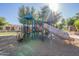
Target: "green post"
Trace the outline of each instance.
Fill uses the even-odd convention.
[[[34,25],[34,20],[33,18],[32,25],[32,39],[34,39],[35,34],[34,33],[34,29],[35,31],[34,27],[35,23]]]
[[[44,33],[43,35],[44,28],[43,26],[44,20],[43,22],[44,18],[42,18],[42,40],[44,40],[43,37]]]

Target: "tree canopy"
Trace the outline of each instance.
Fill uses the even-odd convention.
[[[10,23],[6,21],[7,20],[3,17],[0,17],[0,26],[9,25]]]
[[[74,24],[76,28],[78,32],[79,30],[79,20],[76,20],[74,23]]]
[[[3,26],[8,25],[11,23],[7,22],[5,18],[4,17],[0,17],[0,29],[4,28],[3,27]]]

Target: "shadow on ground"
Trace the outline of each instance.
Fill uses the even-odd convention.
[[[32,40],[27,43],[23,43],[18,46],[18,51],[17,49],[16,55],[21,56],[79,56],[79,52],[78,54],[79,50],[79,48],[75,47],[75,46],[63,44],[65,43],[63,41],[59,39],[60,40],[46,40],[43,42],[40,40]]]
[[[8,37],[3,36],[5,37],[0,37],[0,55],[3,56],[1,55],[5,56],[3,55],[10,56],[79,56],[79,48],[71,45],[64,44],[63,40],[58,39],[60,38],[53,39],[52,40],[50,39],[45,39],[45,41],[37,40],[31,40],[27,42],[26,41],[22,43],[18,43],[15,36],[6,36]]]

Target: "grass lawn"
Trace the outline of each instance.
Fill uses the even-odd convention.
[[[14,36],[18,33],[15,32],[0,32],[0,36]]]

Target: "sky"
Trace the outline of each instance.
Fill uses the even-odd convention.
[[[65,3],[58,5],[60,6],[59,9],[63,17],[67,19],[67,18],[75,16],[75,14],[79,12],[79,3]]]
[[[32,5],[35,9],[39,10],[38,9],[42,8],[44,4],[43,4],[39,3],[41,4],[37,3],[39,4],[35,3],[36,4],[30,3],[32,4],[28,3],[25,4],[19,3],[16,4],[16,3],[11,4],[13,3],[9,3],[5,4],[6,3],[2,4],[0,2],[0,17],[4,17],[6,20],[7,21],[12,24],[20,24],[18,20],[18,13],[19,9],[22,5],[32,7]]]
[[[0,2],[0,17],[5,17],[6,19],[6,21],[10,22],[12,24],[19,24],[18,17],[18,12],[19,8],[23,5],[31,7],[33,6],[34,8],[38,9],[42,8],[45,4],[37,3],[31,3],[21,4],[17,3],[19,4],[13,3],[14,4],[10,3],[5,4],[7,3],[2,4],[4,3],[1,4]],[[75,14],[75,13],[79,12],[79,4],[75,3],[71,4],[73,3],[62,3],[64,4],[59,4],[59,12],[61,12],[61,14],[64,18],[68,18],[74,16]]]

